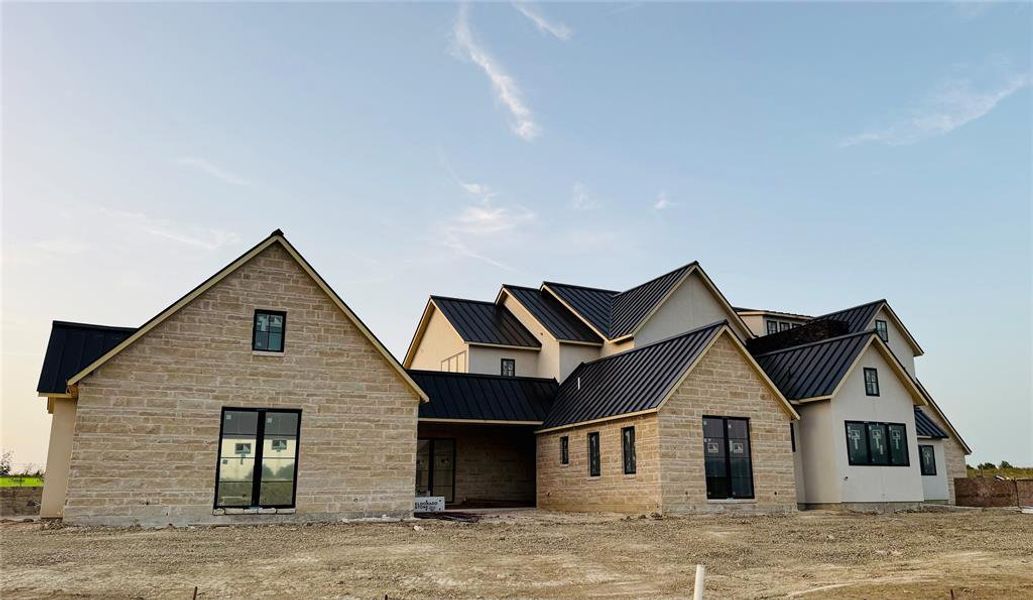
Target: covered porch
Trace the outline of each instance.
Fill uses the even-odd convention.
[[[535,430],[540,427],[557,388],[555,380],[545,379],[427,371],[409,371],[413,377],[430,398],[430,402],[421,405],[417,431],[416,496],[442,496],[449,508],[527,507],[536,505],[536,449]]]

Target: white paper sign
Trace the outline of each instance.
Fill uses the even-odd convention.
[[[414,512],[442,512],[445,508],[445,499],[441,496],[428,496],[426,497],[416,497]]]

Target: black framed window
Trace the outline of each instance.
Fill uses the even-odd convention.
[[[284,352],[286,321],[286,312],[282,311],[256,310],[254,315],[252,349],[256,351],[269,352]]]
[[[907,445],[906,425],[898,423],[864,422],[845,421],[846,440],[848,452],[848,463],[853,466],[909,466],[909,455]]]
[[[880,396],[878,373],[877,369],[873,368],[864,368],[864,377],[866,396]]]
[[[589,475],[593,477],[597,477],[601,475],[600,453],[600,436],[599,432],[592,432],[587,435],[588,447],[588,457]]]
[[[635,427],[626,427],[621,430],[622,442],[623,474],[632,474],[636,473],[635,434]]]
[[[515,359],[501,358],[501,375],[511,377],[516,376]]]
[[[745,418],[705,416],[703,420],[704,452],[707,492],[708,499],[749,499],[754,497],[754,492],[749,429],[749,420]]]
[[[880,338],[883,342],[888,342],[888,331],[887,322],[884,320],[876,320],[875,323],[877,333]]]
[[[795,432],[795,427],[793,423],[789,424],[791,443],[791,448],[794,453],[797,451],[796,437]]]
[[[216,475],[215,508],[247,508],[251,507],[270,508],[291,508],[295,506],[301,410],[283,409],[223,408],[222,412]]]
[[[779,327],[779,331],[786,331],[790,329],[791,329],[791,323],[787,322],[779,322],[778,327]]]
[[[561,464],[565,465],[569,464],[569,436],[562,436],[560,439],[560,444]]]
[[[772,334],[778,332],[778,323],[773,320],[767,320],[766,325],[766,330],[767,334]]]
[[[937,473],[936,467],[935,450],[933,445],[918,445],[920,460],[921,475],[926,476],[935,476]]]

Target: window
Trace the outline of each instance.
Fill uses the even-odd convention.
[[[501,376],[513,377],[516,375],[515,359],[501,358]]]
[[[561,464],[565,465],[569,464],[569,436],[562,436],[560,439],[560,444]]]
[[[793,423],[790,423],[789,426],[790,430],[791,446],[792,452],[796,453],[797,449],[796,442],[795,428]]]
[[[778,322],[771,320],[767,320],[766,325],[766,330],[767,334],[772,334],[778,332]]]
[[[876,329],[877,333],[883,342],[888,342],[888,333],[887,322],[884,320],[875,320]]]
[[[934,446],[930,445],[918,445],[920,460],[921,475],[926,476],[935,476],[937,473],[936,469],[935,452]]]
[[[791,329],[791,323],[782,321],[784,322],[778,322],[779,332],[786,331],[790,329]]]
[[[855,466],[909,466],[906,429],[905,424],[890,423],[846,421],[845,425],[849,464]]]
[[[622,446],[623,468],[624,474],[632,474],[636,473],[635,436],[635,431],[634,427],[626,427],[621,429],[622,441]]]
[[[284,352],[286,313],[281,311],[255,310],[254,319],[252,349],[256,351],[269,352]]]
[[[707,499],[749,499],[754,497],[752,468],[749,433],[749,422],[747,418],[713,417],[703,417],[704,451],[707,493]]]
[[[297,474],[296,470],[301,410],[224,408],[222,412],[219,451],[219,458],[217,462],[215,508],[238,507],[260,507],[291,508],[295,503]]]
[[[880,396],[879,388],[878,373],[876,368],[864,368],[864,377],[866,396]]]
[[[589,475],[593,477],[597,477],[601,475],[600,460],[600,455],[599,432],[592,432],[588,434]]]

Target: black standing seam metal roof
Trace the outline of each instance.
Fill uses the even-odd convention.
[[[582,364],[569,375],[560,387],[551,411],[543,424],[543,428],[551,428],[658,408],[660,404],[689,367],[696,362],[709,343],[727,326],[727,321],[721,321],[692,331],[631,350]]]
[[[67,392],[67,380],[95,361],[137,331],[137,328],[108,326],[60,321],[54,320],[36,392],[43,394],[59,394]]]
[[[870,330],[766,353],[753,355],[755,359],[775,385],[788,400],[795,400],[829,396],[847,373],[871,337],[877,334]]]
[[[525,308],[557,339],[563,341],[572,341],[601,344],[603,340],[586,325],[551,295],[539,289],[508,285],[503,285],[503,289]]]
[[[886,302],[885,300],[878,300],[869,303],[823,315],[814,318],[815,321],[832,319],[842,321],[847,323],[851,333],[858,333],[871,328],[869,326],[874,316]]]
[[[492,302],[431,296],[432,301],[465,341],[469,343],[476,343],[534,348],[540,348],[541,343],[531,332],[527,330],[509,310]]]
[[[605,336],[610,339],[612,300],[618,293],[614,291],[550,282],[546,282],[542,285],[558,296],[573,310]]]
[[[943,430],[922,411],[920,407],[914,406],[914,413],[916,428],[916,432],[918,436],[933,438],[944,439],[950,437]]]
[[[448,419],[490,421],[518,421],[540,423],[545,419],[558,388],[557,382],[551,379],[415,370],[408,370],[409,374],[428,395],[431,402],[420,404],[419,417],[425,419]]]

